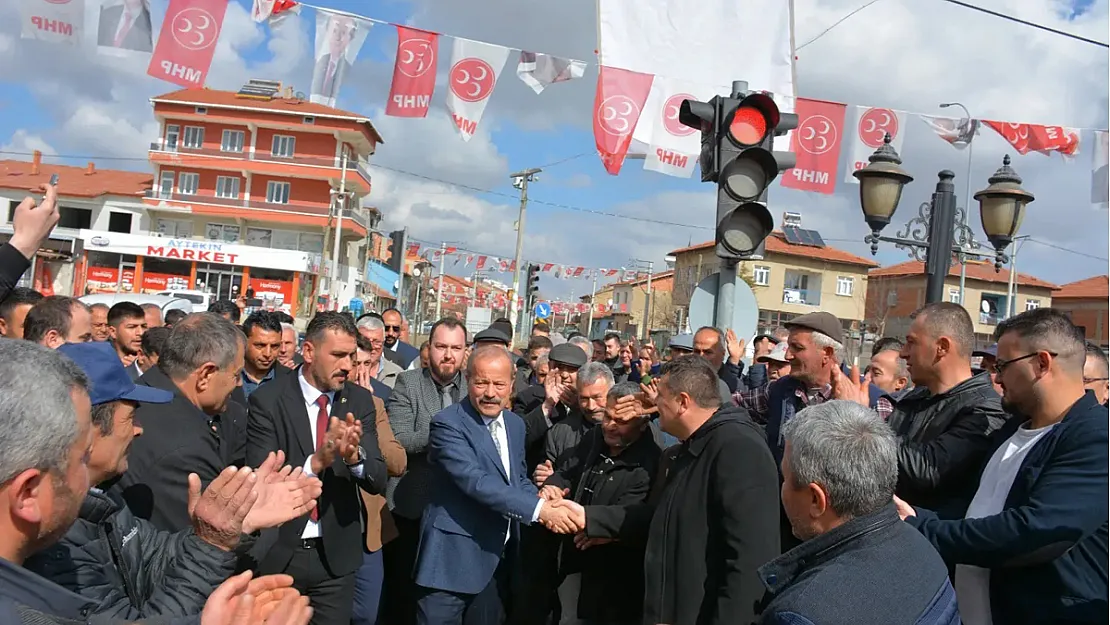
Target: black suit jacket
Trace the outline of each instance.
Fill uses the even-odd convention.
[[[145,7],[117,48],[142,52],[152,52],[152,31],[149,11]],[[101,8],[98,30],[98,45],[115,48],[115,37],[124,9],[123,5]]]
[[[359,487],[370,494],[384,494],[387,481],[387,469],[379,448],[375,425],[376,414],[372,393],[348,381],[336,394],[331,407],[331,416],[342,418],[350,412],[363,423],[363,478],[356,478],[340,457],[319,476],[323,484],[323,492],[317,503],[324,554],[333,574],[339,577],[352,573],[362,565],[361,497],[358,492]],[[248,465],[257,467],[271,451],[284,450],[287,463],[293,467],[302,466],[315,451],[315,442],[299,381],[300,373],[299,369],[259,387],[249,398],[248,434],[246,456]],[[280,526],[275,544],[261,560],[260,570],[271,573],[285,570],[294,552],[298,548],[309,514]]]
[[[385,346],[383,350],[383,356],[388,360],[398,365],[405,371],[415,359],[419,358],[420,350],[417,348],[403,341],[398,341],[395,351]]]
[[[144,429],[143,435],[135,439],[128,454],[128,469],[111,487],[126,500],[129,509],[137,516],[150,521],[161,530],[176,532],[192,527],[187,508],[188,497],[187,476],[196,472],[205,488],[226,467],[234,463],[237,450],[244,446],[236,437],[233,418],[226,413],[215,418],[208,416],[181,394],[172,380],[159,367],[153,367],[138,380],[139,384],[170,391],[174,396],[169,404],[141,404],[135,415],[136,422]]]

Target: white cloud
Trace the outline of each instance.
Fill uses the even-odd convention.
[[[11,137],[8,141],[0,146],[0,152],[13,152],[22,154],[26,154],[38,150],[47,155],[57,154],[57,151],[46,141],[39,135],[30,133],[23,129],[18,129]],[[24,156],[22,160],[27,160]]]

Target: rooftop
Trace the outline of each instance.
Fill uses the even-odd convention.
[[[620,281],[606,285],[607,287],[628,286],[637,286],[642,284],[646,285],[647,281],[646,275],[643,277],[628,281]],[[651,278],[653,282],[662,280],[673,277],[675,271],[671,270],[667,270],[653,274]]]
[[[152,175],[148,173],[106,169],[97,169],[92,162],[84,167],[41,163],[42,154],[36,154],[35,160],[28,161],[14,160],[0,160],[0,188],[37,192],[41,184],[48,183],[51,176],[55,174],[59,176],[58,188],[60,197],[96,198],[107,195],[141,198],[147,190],[151,189],[153,181]]]
[[[1100,275],[1062,285],[1059,291],[1053,294],[1053,299],[1098,299],[1107,300],[1110,296],[1110,276]]]
[[[365,124],[378,143],[384,142],[369,118],[361,114],[319,104],[303,99],[278,95],[269,100],[238,96],[237,92],[200,88],[191,88],[180,90],[152,98],[150,102],[199,105],[203,106],[244,108],[267,112],[300,116],[305,115],[346,120]]]
[[[993,262],[983,261],[968,261],[966,265],[966,279],[995,283],[1008,284],[1010,275],[1009,269],[1004,267],[999,272],[995,271]],[[925,264],[919,261],[910,261],[891,266],[869,271],[869,278],[884,277],[918,277],[925,280]],[[1016,276],[1016,283],[1023,286],[1036,287],[1054,290],[1061,288],[1056,285],[1027,274],[1018,272]],[[953,263],[948,272],[949,277],[959,277],[960,269],[958,264]]]
[[[879,267],[878,263],[870,259],[857,256],[848,252],[831,247],[818,247],[806,245],[799,245],[787,242],[782,232],[774,231],[765,241],[766,252],[821,260],[832,262],[870,267]],[[673,255],[712,248],[716,245],[712,240],[701,244],[685,247],[669,253]]]

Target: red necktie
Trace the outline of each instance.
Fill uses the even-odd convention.
[[[328,411],[328,396],[322,394],[317,398],[316,403],[319,408],[316,420],[316,440],[315,447],[318,451],[325,443],[330,417]],[[313,521],[318,521],[318,506],[312,509],[310,517]]]
[[[122,26],[119,30],[115,38],[114,45],[116,47],[120,47],[129,31],[131,26],[131,15],[129,11],[125,11],[124,16],[124,22]]]

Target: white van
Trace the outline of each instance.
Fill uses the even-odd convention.
[[[163,291],[158,293],[158,295],[185,299],[191,302],[193,306],[193,312],[205,312],[208,308],[214,298],[214,294],[203,291],[195,290],[178,290],[174,291]]]
[[[186,298],[161,295],[136,294],[128,293],[111,293],[109,294],[92,294],[83,296],[78,299],[87,305],[104,304],[110,307],[119,302],[131,302],[141,306],[145,304],[155,304],[161,307],[163,319],[168,310],[179,309],[188,314],[197,312],[191,301]]]

